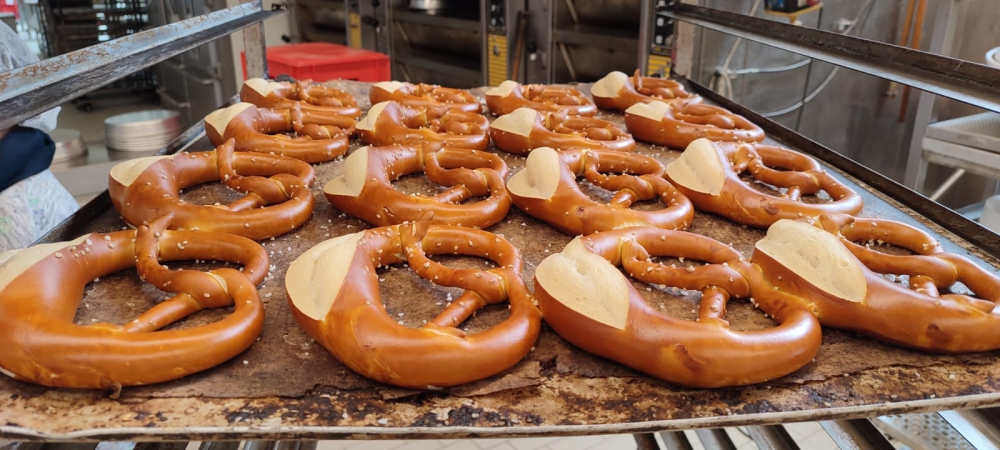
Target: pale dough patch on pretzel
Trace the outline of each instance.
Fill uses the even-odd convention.
[[[819,289],[837,297],[852,302],[863,302],[867,295],[867,282],[860,263],[835,235],[803,222],[783,218],[769,227],[765,238],[757,242],[756,250],[763,252]]]
[[[359,121],[357,123],[355,127],[360,130],[373,131],[375,127],[378,118],[390,101],[385,101],[372,106],[367,115]]]
[[[718,152],[710,140],[702,138],[692,142],[678,158],[666,166],[666,173],[672,181],[691,190],[716,196],[720,194],[725,183],[726,173]]]
[[[326,184],[323,189],[326,194],[356,197],[360,195],[366,182],[365,178],[367,173],[369,146],[359,148],[345,159],[342,167],[343,173]]]
[[[16,278],[43,259],[55,253],[67,248],[79,245],[84,244],[90,235],[84,235],[74,240],[61,242],[40,244],[21,249],[12,250],[0,254],[0,293]],[[71,257],[70,253],[64,253],[62,257]]]
[[[522,107],[506,115],[497,118],[491,125],[492,128],[502,131],[526,137],[530,135],[535,126],[538,112],[530,108]]]
[[[629,76],[622,72],[618,71],[613,71],[593,84],[591,88],[592,95],[598,97],[610,98],[617,97],[619,92],[622,88],[629,80]]]
[[[585,247],[581,237],[577,237],[566,246],[561,252],[548,257],[538,264],[535,274],[536,279],[557,301],[576,312],[598,322],[617,329],[625,329],[628,317],[630,298],[628,282],[619,270],[604,258],[592,252]]]
[[[397,91],[401,87],[405,85],[405,83],[397,81],[387,81],[385,82],[381,82],[374,84],[374,87],[378,87],[390,93]]]
[[[144,172],[152,165],[164,159],[171,159],[176,155],[160,155],[133,159],[121,163],[114,166],[110,171],[110,176],[125,187],[129,186]]]
[[[512,80],[506,80],[496,87],[492,88],[486,92],[486,95],[491,96],[506,97],[512,93],[514,89],[518,87],[518,83]]]
[[[285,283],[289,297],[297,310],[313,320],[323,320],[333,305],[341,290],[364,232],[360,232],[337,237],[320,243],[304,253],[288,266]]]
[[[665,114],[670,109],[670,105],[666,103],[658,101],[654,101],[647,103],[638,103],[628,108],[625,112],[628,114],[632,114],[644,117],[657,122],[663,120]]]
[[[254,106],[253,104],[245,102],[240,102],[226,108],[214,111],[205,117],[205,122],[206,126],[210,126],[220,135],[224,134],[229,123],[237,116],[249,108]]]
[[[514,195],[522,197],[545,199],[551,198],[559,187],[561,166],[559,154],[550,147],[541,147],[533,150],[526,159],[525,169],[512,176],[507,183],[508,190]]]
[[[252,78],[244,82],[245,85],[265,97],[269,95],[272,92],[276,90],[285,88],[286,86],[280,83],[272,81],[268,81],[261,78]]]

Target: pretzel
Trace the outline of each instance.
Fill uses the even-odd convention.
[[[696,139],[705,138],[717,142],[760,142],[766,137],[762,129],[745,118],[722,108],[710,105],[655,102],[636,104],[625,111],[625,124],[627,129],[638,140],[656,145],[660,145],[675,149],[683,149]]]
[[[680,157],[666,166],[666,176],[695,206],[697,210],[716,214],[745,225],[766,228],[778,220],[837,213],[856,214],[863,209],[863,201],[859,195],[824,171],[816,161],[803,154],[782,148],[756,144],[714,143],[706,139],[698,139],[690,144]],[[757,180],[786,190],[780,197],[759,191],[739,177],[747,171]],[[814,194],[825,191],[832,200],[819,203],[803,202],[800,196]]]
[[[542,318],[520,276],[522,266],[519,251],[506,239],[491,233],[469,228],[430,224],[426,217],[419,222],[372,229],[326,241],[307,251],[290,265],[286,277],[289,302],[295,318],[306,332],[352,370],[366,377],[395,386],[413,389],[435,389],[453,386],[489,377],[512,367],[527,355],[538,337]],[[387,314],[379,293],[377,268],[405,262],[422,278],[441,286],[465,288],[464,292],[439,315],[419,328],[410,328],[399,324]],[[483,306],[500,303],[509,299],[510,316],[501,323],[485,331],[469,335],[457,327]],[[499,267],[487,270],[448,268],[428,258],[428,254],[452,254],[482,257],[494,261]]]
[[[603,78],[594,83],[591,88],[591,94],[597,107],[604,110],[623,112],[636,104],[657,101],[668,103],[695,104],[701,103],[701,97],[687,92],[682,84],[672,80],[649,77],[640,77],[638,69],[631,78],[619,71],[613,71]]]
[[[148,385],[181,378],[217,366],[241,353],[255,342],[263,327],[264,311],[255,286],[267,275],[269,261],[263,247],[248,239],[228,234],[199,231],[168,231],[172,216],[168,214],[134,230],[87,234],[72,241],[37,245],[0,254],[0,372],[21,381],[52,387],[114,390],[111,398],[117,398],[123,386]],[[86,285],[97,278],[135,266],[141,278],[161,290],[175,294],[125,325],[102,323],[74,324],[74,318]],[[234,307],[234,311],[219,322],[184,329],[161,330],[165,327],[201,310]],[[205,273],[191,270],[169,270],[157,261],[180,261],[193,259],[224,260],[244,265],[242,272],[231,268],[218,268]]]
[[[434,213],[433,223],[480,228],[486,228],[499,222],[507,215],[512,199],[503,185],[509,170],[503,159],[493,153],[447,147],[438,151],[429,151],[417,146],[389,146],[385,147],[362,147],[345,159],[342,174],[324,186],[325,197],[338,209],[376,226],[393,225],[416,220],[428,211]],[[403,193],[393,187],[392,182],[404,176],[424,172],[430,181],[450,188],[433,196]],[[485,200],[472,202],[466,200],[484,196]]]
[[[481,113],[482,109],[479,100],[467,91],[426,84],[416,84],[394,81],[375,83],[369,91],[369,98],[373,105],[388,101],[394,101],[404,106],[416,108],[429,108],[434,109],[444,107],[451,110],[458,110],[473,113]]]
[[[485,95],[487,105],[492,113],[496,116],[508,114],[522,107],[544,112],[554,112],[565,111],[568,115],[591,116],[597,115],[597,106],[580,91],[569,87],[540,85],[540,84],[521,85],[514,81],[508,79],[498,86],[487,91]]]
[[[243,153],[234,153],[234,143],[231,139],[213,151],[138,158],[123,162],[112,168],[109,175],[109,192],[113,205],[127,223],[134,225],[149,223],[165,214],[172,214],[176,216],[172,223],[175,228],[229,233],[259,240],[282,235],[299,227],[311,217],[315,201],[310,188],[315,178],[315,172],[309,164],[295,159],[271,155]],[[244,197],[226,205],[197,205],[180,199],[179,191],[190,186],[221,180],[232,189],[248,194]]]
[[[636,154],[594,150],[568,150],[559,152],[543,146],[534,150],[527,156],[525,168],[508,179],[507,188],[514,203],[521,210],[573,236],[635,226],[649,226],[670,229],[686,228],[693,220],[695,210],[690,202],[662,177],[664,166],[655,159]],[[614,193],[608,203],[594,201],[580,189],[576,181],[581,175],[591,183]],[[654,200],[661,200],[667,207],[657,210],[643,210],[629,209],[634,202]],[[609,171],[616,175],[606,175]]]
[[[275,154],[299,159],[309,163],[318,163],[332,160],[346,153],[355,122],[352,118],[331,113],[321,114],[302,110],[301,108],[277,109],[259,108],[250,103],[242,102],[216,111],[205,117],[205,128],[208,139],[214,145],[220,145],[230,139],[236,139],[237,151]],[[280,133],[295,131],[300,136],[294,138]]]
[[[988,351],[1000,348],[1000,312],[995,308],[1000,299],[1000,279],[964,257],[943,251],[932,237],[913,227],[895,221],[855,218],[848,215],[823,215],[814,219],[782,220],[771,226],[765,239],[756,244],[752,259],[763,268],[768,282],[783,291],[802,296],[824,326],[852,331],[898,346],[935,353],[964,353]],[[878,241],[905,248],[916,254],[907,256],[889,255],[855,242]],[[942,291],[958,283],[964,284],[976,297]],[[906,286],[889,281],[880,274],[909,277]]]
[[[808,308],[801,306],[801,299],[774,289],[765,282],[759,268],[745,261],[737,251],[707,237],[681,231],[672,231],[648,227],[636,227],[577,237],[559,253],[548,257],[537,266],[534,279],[535,293],[547,324],[563,338],[583,350],[615,361],[656,378],[687,387],[710,388],[755,384],[785,376],[808,364],[818,352],[821,342],[821,327]],[[697,323],[668,316],[648,304],[629,280],[616,266],[621,266],[631,277],[647,283],[702,291]],[[771,329],[746,332],[732,330],[725,319],[727,302],[732,298],[748,298],[757,304],[766,305],[779,325]],[[651,255],[705,261],[707,265],[679,268],[649,261]]]
[[[540,112],[527,108],[519,108],[513,112],[498,118],[491,124],[489,132],[495,145],[506,152],[521,155],[528,154],[533,148],[550,147],[558,150],[573,149],[588,149],[618,151],[633,151],[635,143],[631,136],[611,122],[593,117],[569,116],[565,111],[552,113]]]
[[[444,147],[452,147],[485,150],[489,144],[488,130],[490,125],[487,118],[479,114],[460,111],[440,107],[421,109],[402,106],[393,100],[373,105],[367,115],[357,125],[361,141],[367,144],[376,146],[401,145],[422,145],[431,150],[437,150]]]
[[[309,114],[324,115],[331,113],[352,118],[360,117],[361,112],[353,96],[348,92],[320,85],[313,84],[308,80],[294,83],[267,81],[261,78],[254,78],[245,81],[240,91],[240,99],[262,108],[286,109],[291,108],[298,108]],[[354,124],[345,120],[344,124],[351,123],[344,128],[353,127]]]

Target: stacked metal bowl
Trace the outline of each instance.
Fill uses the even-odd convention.
[[[166,146],[184,131],[184,125],[178,111],[160,109],[132,112],[110,117],[105,120],[105,139],[107,148],[113,150],[143,152],[156,151]]]

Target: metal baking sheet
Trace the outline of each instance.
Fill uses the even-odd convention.
[[[345,368],[301,331],[290,315],[283,288],[284,269],[297,255],[324,239],[366,228],[365,224],[334,209],[321,193],[322,186],[341,172],[341,160],[317,165],[316,211],[300,231],[263,242],[271,254],[273,271],[259,289],[266,304],[266,324],[259,342],[238,357],[211,370],[169,383],[124,390],[117,401],[100,392],[44,388],[0,378],[0,438],[19,440],[178,440],[443,438],[605,434],[867,417],[894,414],[1000,405],[1000,351],[960,356],[940,356],[904,350],[836,330],[825,330],[823,346],[813,363],[785,378],[749,387],[711,390],[681,388],[643,376],[612,362],[578,351],[545,327],[532,353],[513,369],[489,379],[445,391],[417,392],[397,389],[371,382]],[[124,323],[166,296],[140,281],[133,270],[127,270],[90,284],[76,322],[89,323],[93,318]],[[899,220],[926,229],[942,241],[946,249],[963,254],[997,272],[998,260],[925,217],[868,184],[828,166],[839,179],[863,194],[866,206],[863,215]],[[382,291],[389,312],[411,327],[434,316],[454,290],[437,288],[400,266],[383,271]],[[524,276],[530,287],[535,265],[551,253],[559,251],[571,238],[513,208],[505,220],[488,230],[505,236],[520,248],[526,261]],[[117,230],[125,226],[103,194],[46,237],[46,241],[68,240],[87,232]],[[690,230],[732,244],[747,256],[765,231],[745,228],[713,215],[698,213]],[[679,317],[694,319],[697,297],[635,282],[652,305]],[[745,302],[733,301],[727,318],[735,329],[750,330],[774,325]],[[235,195],[219,183],[184,190],[185,200],[197,202],[230,201]],[[195,151],[211,149],[197,125],[181,136],[168,151]],[[473,333],[504,319],[506,307],[483,311],[466,324]],[[783,137],[787,146],[816,145],[773,123],[762,123],[771,135]],[[411,192],[434,192],[437,188],[418,176],[398,181],[398,188]],[[368,107],[366,83],[338,82],[330,84],[354,92],[363,107]],[[668,162],[680,153],[640,144],[639,152]],[[191,318],[180,328],[218,319],[222,312],[207,312]],[[444,263],[459,266],[482,264],[473,258],[445,258]],[[501,153],[515,172],[523,167],[524,158]],[[621,115],[602,113],[603,117],[622,123]],[[735,110],[737,106],[718,99],[714,101]],[[594,196],[606,196],[605,192],[589,189]]]

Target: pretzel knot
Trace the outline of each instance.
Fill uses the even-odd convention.
[[[488,118],[479,114],[453,110],[441,107],[421,109],[402,106],[394,101],[375,104],[357,126],[362,142],[374,146],[403,145],[420,145],[431,151],[447,147],[453,147],[484,150],[490,145],[487,133],[489,126]]]
[[[149,385],[176,379],[214,367],[234,357],[252,345],[263,328],[264,310],[255,287],[267,274],[269,260],[263,248],[249,239],[229,234],[199,231],[167,231],[173,215],[165,215],[135,230],[88,234],[69,242],[42,244],[0,255],[0,351],[0,372],[16,379],[50,387],[110,389],[116,399],[123,386]],[[74,320],[85,286],[96,279],[135,265],[140,277],[157,288],[175,294],[124,325],[105,323],[74,324]],[[207,325],[161,331],[165,327],[202,309],[235,307],[225,319]],[[206,272],[168,269],[158,261],[182,261],[195,259],[222,260],[244,265],[242,271],[222,267]]]
[[[539,85],[540,84],[523,85],[511,80],[507,80],[486,92],[486,103],[492,113],[497,116],[508,114],[522,107],[544,112],[554,112],[565,111],[568,115],[593,116],[598,112],[595,104],[581,92],[570,87]]]
[[[686,228],[693,220],[694,209],[690,201],[663,178],[664,166],[655,159],[636,154],[594,150],[569,150],[560,152],[544,147],[533,150],[527,158],[525,169],[512,176],[506,185],[513,201],[519,209],[573,236],[615,229],[639,226],[649,226],[670,229]],[[584,176],[589,182],[613,193],[608,203],[594,201],[580,189],[576,179]],[[629,209],[634,203],[659,199],[665,206],[658,210],[645,210]]]
[[[699,104],[702,100],[700,96],[686,92],[682,84],[672,80],[648,77],[640,77],[637,69],[631,78],[621,72],[615,71],[594,83],[590,90],[595,103],[600,109],[623,112],[636,104],[657,101],[669,103],[692,104]]]
[[[625,126],[640,141],[676,149],[683,149],[696,139],[705,138],[717,142],[761,142],[766,136],[762,129],[745,118],[717,106],[697,104],[669,103],[655,102],[636,104],[625,111]]]
[[[320,85],[312,84],[310,80],[293,83],[268,81],[261,78],[254,78],[245,81],[240,91],[240,99],[262,108],[272,108],[279,109],[298,108],[311,114],[320,116],[333,114],[355,118],[360,117],[360,109],[352,95],[344,91]],[[351,123],[347,128],[353,127],[353,123],[344,120],[344,124]]]
[[[618,151],[632,151],[635,147],[635,142],[630,135],[609,121],[592,117],[570,116],[564,111],[550,113],[540,112],[527,108],[519,108],[513,112],[498,118],[491,124],[490,136],[497,147],[509,153],[525,155],[535,148],[548,147],[559,150],[572,149],[588,149]]]
[[[745,225],[765,228],[779,220],[839,213],[858,214],[864,203],[859,195],[824,171],[816,161],[803,154],[782,148],[755,144],[714,143],[706,139],[697,139],[678,158],[666,166],[666,177],[701,211],[716,214]],[[772,195],[756,189],[740,176],[745,173],[760,182],[786,191],[778,195]],[[829,195],[829,202],[801,196],[818,194],[822,191]]]
[[[505,217],[510,207],[511,199],[504,185],[508,170],[506,163],[494,153],[448,147],[432,153],[416,146],[391,146],[387,147],[362,147],[350,155],[344,162],[344,174],[330,181],[323,189],[327,199],[337,208],[376,226],[392,225],[416,220],[430,210],[434,215],[433,223],[480,228],[486,228],[497,223]],[[406,194],[395,189],[391,182],[404,176],[424,171],[429,180],[448,189],[431,196]],[[481,201],[466,202],[477,197],[488,197]]]
[[[535,293],[546,321],[560,336],[581,349],[613,360],[654,377],[683,386],[708,388],[745,385],[769,381],[789,374],[808,364],[817,353],[821,342],[821,326],[800,299],[773,289],[764,281],[759,268],[745,261],[737,251],[707,237],[680,231],[671,231],[647,227],[637,227],[577,237],[559,253],[542,260],[535,272]],[[702,291],[697,323],[675,318],[661,312],[650,305],[617,266],[621,266],[630,277],[649,284]],[[748,298],[756,304],[766,305],[779,325],[770,329],[744,332],[732,330],[725,319],[728,300],[735,298]],[[703,261],[705,265],[680,267],[653,262],[651,256]]]
[[[1000,301],[1000,278],[960,255],[943,251],[932,237],[911,226],[888,220],[855,218],[851,216],[834,214],[807,220],[781,220],[771,227],[766,238],[757,243],[752,259],[764,268],[767,280],[777,288],[806,298],[823,325],[855,332],[899,346],[936,353],[962,353],[988,351],[1000,348],[1000,318],[996,311],[996,303]],[[874,248],[885,243],[913,251],[912,255],[887,254]],[[974,296],[962,294],[967,288]]]
[[[420,108],[429,108],[433,109],[443,107],[447,109],[476,113],[481,113],[482,109],[478,99],[467,91],[427,84],[414,84],[395,81],[375,83],[369,91],[369,98],[373,105],[384,102],[393,101],[407,107]]]
[[[136,225],[148,223],[165,214],[174,214],[172,225],[176,228],[228,233],[259,240],[285,234],[299,227],[311,217],[315,201],[310,188],[315,178],[315,172],[309,164],[295,159],[271,155],[243,153],[234,153],[235,142],[231,139],[213,151],[138,158],[121,163],[112,168],[109,175],[109,193],[114,207],[129,224]],[[200,205],[188,203],[180,198],[180,191],[187,187],[221,180],[230,188],[248,194],[242,198],[226,205]]]
[[[309,250],[290,265],[286,279],[291,307],[300,325],[337,358],[359,374],[384,383],[411,389],[433,389],[454,386],[488,377],[509,369],[525,357],[538,337],[541,316],[520,276],[522,265],[518,250],[507,240],[488,232],[468,228],[430,224],[427,219],[388,227],[376,228],[326,241]],[[438,285],[466,289],[434,319],[417,328],[404,327],[387,314],[379,293],[377,268],[405,262],[420,277]],[[490,329],[470,335],[456,327],[485,305],[500,303],[509,299],[510,317]],[[490,270],[451,269],[429,259],[427,255],[465,255],[487,258],[499,266]]]
[[[310,163],[326,162],[343,155],[348,149],[350,136],[354,131],[355,119],[328,112],[305,110],[297,106],[281,109],[259,108],[250,103],[242,102],[209,114],[205,119],[206,134],[213,145],[220,145],[230,139],[236,139],[236,151],[283,155]],[[282,134],[293,131],[301,136],[293,137]]]

